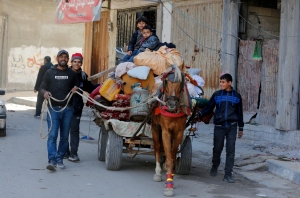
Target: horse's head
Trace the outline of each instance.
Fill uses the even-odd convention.
[[[184,77],[180,70],[177,66],[172,66],[164,73],[163,78],[163,83],[165,98],[166,106],[168,107],[168,111],[171,112],[176,112],[180,107],[180,97],[184,87]]]

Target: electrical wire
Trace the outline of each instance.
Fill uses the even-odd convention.
[[[241,18],[246,22],[254,27],[258,28],[258,30],[261,30],[267,33],[268,34],[279,38],[280,36],[272,34],[273,33],[270,33],[262,28],[255,25],[250,22],[246,19],[239,13],[238,13]]]
[[[232,34],[226,34],[220,31],[214,29],[191,18],[186,15],[177,7],[168,0],[166,0],[172,7],[184,17],[193,22],[201,26],[209,29],[218,33],[225,35],[229,35],[239,40],[243,40],[237,36],[236,36]],[[248,20],[243,17],[240,13],[238,13],[241,18],[245,21],[252,26],[257,28],[259,30],[263,31],[268,34],[278,38],[282,37],[277,35],[276,35],[269,32],[264,29],[253,24]],[[300,35],[296,35],[294,36],[286,36],[289,37],[299,37]],[[243,3],[241,2],[236,2],[239,3]]]
[[[289,36],[284,36],[278,35],[280,36],[276,35],[275,35],[265,30],[264,29],[253,24],[238,13],[241,18],[248,23],[254,27],[255,27],[259,30],[261,30],[265,32],[270,35],[274,36],[278,38],[283,37],[284,38],[295,37],[299,37],[300,35],[299,33],[299,35]]]
[[[220,31],[214,29],[206,25],[199,22],[194,19],[191,18],[186,15],[178,8],[168,0],[167,1],[168,3],[184,17],[193,22],[201,26],[211,30],[218,33],[225,35],[228,35],[233,37],[239,40],[241,40],[240,38],[232,34],[227,34]]]
[[[200,46],[206,49],[217,52],[219,54],[225,54],[227,55],[236,56],[236,55],[221,51],[221,50],[216,49],[205,46],[201,44],[194,39],[181,27],[176,19],[166,6],[165,6],[163,2],[161,2],[163,6],[172,17],[176,22],[176,23],[181,30],[182,31],[193,41]]]

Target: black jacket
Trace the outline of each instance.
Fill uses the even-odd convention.
[[[134,47],[137,42],[138,32],[140,30],[136,30],[132,35],[131,39],[128,45],[128,51],[133,51],[134,49]]]
[[[40,67],[37,78],[34,88],[34,89],[38,91],[42,82],[44,74],[45,74],[47,70],[51,68],[54,65],[50,62],[49,62],[44,65]]]
[[[56,67],[59,65],[54,65],[51,69],[47,70],[43,78],[43,80],[41,86],[39,90],[45,90],[50,92],[54,98],[58,99],[59,100],[63,100],[72,89],[74,86],[78,86],[78,80],[75,72],[70,68],[64,69],[66,70],[61,70]],[[52,105],[55,106],[65,106],[67,102],[67,101],[62,102],[58,102],[51,100]],[[72,100],[71,98],[69,105],[73,105]]]
[[[214,120],[214,124],[217,125],[226,126],[226,127],[235,122],[237,122],[238,125],[240,129],[238,130],[243,130],[244,125],[243,118],[243,112],[242,99],[239,93],[234,90],[233,91],[233,87],[232,90],[228,92],[223,90],[221,90],[214,92],[214,93],[210,99],[209,104],[205,107],[199,112],[199,116],[202,116],[209,112],[214,111],[212,110],[216,107],[215,111]]]
[[[78,83],[79,83],[78,87],[84,91],[90,93],[95,89],[97,85],[93,85],[90,81],[87,80],[88,76],[84,71],[80,70],[77,74]],[[77,94],[73,95],[73,100],[74,114],[82,114],[82,110],[84,106],[83,100],[81,96]]]

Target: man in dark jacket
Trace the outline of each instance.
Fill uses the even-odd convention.
[[[34,117],[39,118],[41,113],[42,103],[43,105],[44,98],[43,93],[42,95],[40,91],[38,91],[42,82],[44,74],[45,74],[47,70],[51,68],[54,65],[51,62],[51,58],[49,56],[45,56],[44,59],[44,65],[41,66],[39,70],[35,86],[34,87],[34,91],[35,93],[38,92],[37,99],[36,108],[36,112],[34,116]]]
[[[224,141],[226,137],[226,154],[225,171],[225,175],[223,180],[231,183],[235,182],[232,176],[233,168],[234,164],[235,150],[235,145],[237,133],[237,126],[239,127],[238,131],[238,138],[241,138],[243,135],[243,129],[244,125],[243,118],[243,112],[242,99],[239,93],[234,90],[231,85],[232,83],[232,76],[229,74],[225,74],[220,77],[220,84],[221,90],[215,92],[210,99],[209,104],[205,107],[199,112],[199,116],[201,117],[210,112],[216,107],[215,111],[214,120],[215,127],[214,128],[214,143],[213,152],[212,167],[210,173],[211,176],[216,176],[218,171],[218,167],[220,164],[220,158],[224,145]]]
[[[49,111],[47,115],[48,130],[49,130],[47,145],[48,153],[48,164],[47,169],[53,171],[55,170],[55,167],[63,169],[65,167],[63,163],[64,154],[68,148],[68,137],[71,123],[73,115],[73,106],[72,99],[68,102],[67,100],[60,102],[53,100],[50,96],[58,100],[64,100],[71,90],[74,94],[78,88],[78,82],[76,74],[67,64],[69,60],[69,56],[68,52],[64,50],[60,50],[57,55],[57,59],[58,65],[55,65],[45,73],[40,89],[40,90],[46,99],[50,99],[52,106],[48,105]],[[60,138],[58,148],[57,143],[58,131],[60,131]]]
[[[84,106],[83,100],[81,96],[77,94],[76,93],[73,97],[73,103],[74,111],[71,123],[70,134],[70,151],[67,150],[67,153],[65,154],[65,158],[68,158],[69,161],[75,162],[80,161],[78,154],[80,126],[80,121],[82,114],[82,110]],[[82,90],[87,92],[90,93],[95,89],[97,85],[93,85],[90,81],[87,80],[88,76],[81,68],[83,60],[83,57],[81,53],[76,53],[72,55],[71,62],[71,66],[72,70],[76,72],[78,81],[79,82],[79,86]]]

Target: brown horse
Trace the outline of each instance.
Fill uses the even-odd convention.
[[[164,196],[174,196],[173,187],[173,171],[179,144],[182,140],[184,131],[186,126],[187,115],[182,112],[182,106],[181,95],[185,86],[184,84],[185,79],[184,76],[178,68],[179,67],[172,66],[171,71],[169,71],[163,75],[163,86],[161,91],[163,100],[165,102],[165,106],[161,107],[157,107],[156,111],[152,112],[152,133],[154,145],[155,154],[156,162],[155,174],[153,178],[154,181],[162,181],[160,159],[161,146],[162,144],[165,153],[166,159],[165,163],[166,173],[166,187],[164,191]],[[160,109],[161,110],[165,109],[170,116],[166,116],[166,114],[158,113],[156,112]],[[171,77],[173,79],[171,82]],[[173,75],[172,77],[169,75]]]

